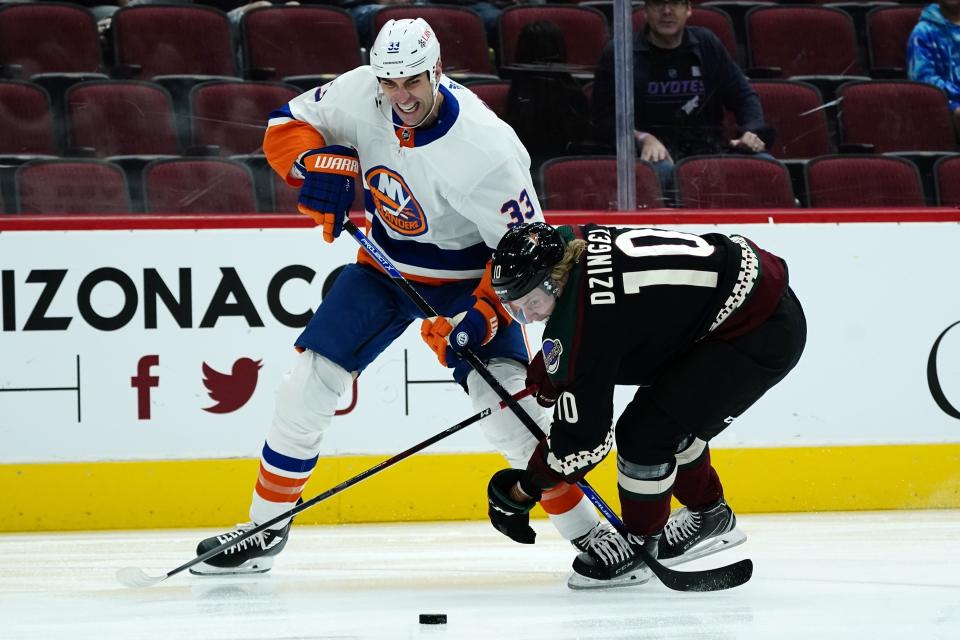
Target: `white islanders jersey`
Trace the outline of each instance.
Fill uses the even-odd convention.
[[[329,83],[298,96],[270,117],[269,127],[278,127],[294,120],[309,124],[322,134],[328,145],[345,145],[357,149],[363,177],[368,236],[406,276],[426,283],[480,278],[494,248],[510,226],[544,219],[530,176],[530,157],[511,127],[497,117],[473,92],[442,75],[438,88],[443,97],[436,122],[426,129],[405,128],[384,99],[382,107],[378,105],[378,82],[369,65],[347,72]]]

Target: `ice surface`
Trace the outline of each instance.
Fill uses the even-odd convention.
[[[520,546],[499,535],[486,522],[297,527],[271,573],[245,577],[199,577],[183,572],[155,586],[137,589],[121,586],[114,573],[129,564],[159,576],[192,558],[196,542],[211,531],[186,530],[0,535],[0,640],[166,639],[283,640],[370,638],[601,640],[606,638],[679,639],[885,638],[919,640],[960,638],[960,511],[902,512],[741,516],[740,525],[749,537],[744,545],[688,565],[702,569],[750,556],[757,566],[752,581],[738,589],[714,593],[677,593],[654,581],[642,586],[606,591],[570,591],[565,585],[574,550],[543,521],[534,522],[540,537],[535,546]],[[447,625],[419,625],[418,613],[447,613]]]

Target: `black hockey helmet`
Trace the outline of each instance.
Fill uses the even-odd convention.
[[[566,243],[555,228],[543,222],[521,224],[509,230],[500,241],[492,258],[492,284],[495,292],[502,302],[507,302],[519,299],[542,284],[553,294],[555,289],[549,275],[554,265],[562,259],[565,251]]]

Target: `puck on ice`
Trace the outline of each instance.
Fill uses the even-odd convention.
[[[419,624],[447,624],[447,614],[419,614]]]

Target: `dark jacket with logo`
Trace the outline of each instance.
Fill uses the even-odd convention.
[[[687,26],[679,50],[690,51],[698,60],[706,93],[704,102],[689,114],[679,113],[668,122],[651,121],[647,113],[647,91],[656,58],[652,53],[646,30],[635,33],[633,53],[635,129],[654,134],[667,148],[675,160],[689,155],[713,153],[729,150],[723,127],[725,109],[734,112],[738,126],[737,136],[747,131],[756,132],[769,146],[773,141],[773,130],[765,125],[760,100],[740,68],[717,37],[709,29]],[[593,90],[593,114],[598,142],[615,144],[615,100],[613,45],[612,40],[604,50],[595,75]]]

